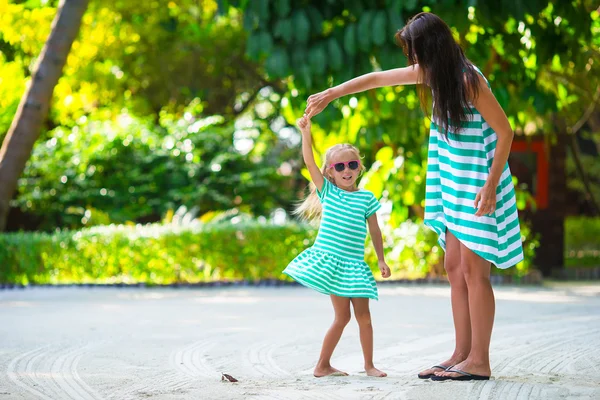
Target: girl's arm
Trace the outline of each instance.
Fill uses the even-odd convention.
[[[390,86],[412,84],[416,84],[418,79],[419,69],[417,64],[412,66],[365,74],[322,92],[311,95],[308,99],[305,115],[310,118],[320,113],[331,101],[349,94],[360,92],[375,88]]]
[[[324,178],[322,173],[315,161],[312,146],[311,124],[310,119],[303,117],[298,122],[298,126],[302,134],[302,152],[304,161],[313,182],[319,191],[321,191],[324,183]]]
[[[378,260],[378,264],[383,278],[388,278],[391,274],[390,270],[385,261],[384,256],[383,245],[383,241],[381,231],[378,224],[376,212],[367,219],[370,234],[376,253]]]
[[[497,140],[494,158],[486,183],[476,197],[475,202],[475,206],[478,210],[475,215],[480,216],[493,213],[496,207],[496,189],[498,185],[509,155],[514,134],[507,118],[504,112],[483,77],[479,76],[480,83],[480,87],[478,95],[472,102],[475,107],[489,125],[497,134]]]

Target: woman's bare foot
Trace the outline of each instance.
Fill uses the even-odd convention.
[[[485,376],[491,376],[491,370],[489,364],[482,364],[474,363],[468,359],[458,364],[454,365],[453,369],[457,369],[468,373],[473,374]],[[434,375],[441,376],[458,377],[462,375],[458,373],[442,371],[438,370]]]
[[[444,369],[433,367],[419,372],[418,376],[421,377],[428,377],[432,375],[438,375],[438,373],[444,372]],[[442,363],[436,365],[439,366],[443,366],[448,367],[453,366],[463,361],[462,359],[454,359],[450,359],[445,361]]]
[[[387,375],[388,374],[374,367],[369,367],[371,368],[365,368],[365,370],[368,376],[377,377],[386,377]]]
[[[324,367],[320,367],[316,366],[313,375],[318,378],[320,377],[331,376],[348,376],[348,374],[344,372],[330,366]]]

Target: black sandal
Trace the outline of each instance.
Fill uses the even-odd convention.
[[[433,373],[429,374],[424,374],[426,375],[419,374],[417,375],[419,379],[429,379],[435,376],[437,376]],[[437,368],[445,371],[452,367],[453,366],[448,366],[448,367],[440,365],[435,365],[430,368],[431,369]]]
[[[459,381],[483,380],[489,380],[491,376],[487,376],[472,374],[468,373],[458,369],[448,368],[445,372],[451,372],[460,374],[461,375],[456,377],[450,376],[439,376],[436,375],[430,378],[433,380],[438,381],[452,380]]]

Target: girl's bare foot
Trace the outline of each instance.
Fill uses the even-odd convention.
[[[348,374],[344,372],[330,366],[326,366],[328,367],[315,367],[315,369],[313,375],[318,378],[320,377],[331,376],[348,376]]]
[[[387,375],[388,374],[374,367],[369,367],[371,368],[365,368],[366,372],[368,376],[377,377],[386,377]]]

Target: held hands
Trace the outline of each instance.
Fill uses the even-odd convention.
[[[474,215],[479,216],[490,215],[494,213],[496,209],[496,190],[495,186],[487,182],[478,193],[474,202],[474,207],[478,210]]]
[[[310,135],[311,131],[311,122],[309,116],[308,118],[306,114],[304,114],[304,116],[297,121],[297,125],[303,135]]]
[[[309,119],[320,113],[331,101],[328,90],[326,90],[321,92],[314,94],[309,97],[307,101],[307,106],[305,110],[305,114]]]
[[[378,264],[380,270],[383,278],[387,278],[391,276],[391,272],[389,267],[386,263],[385,261],[379,261]]]

